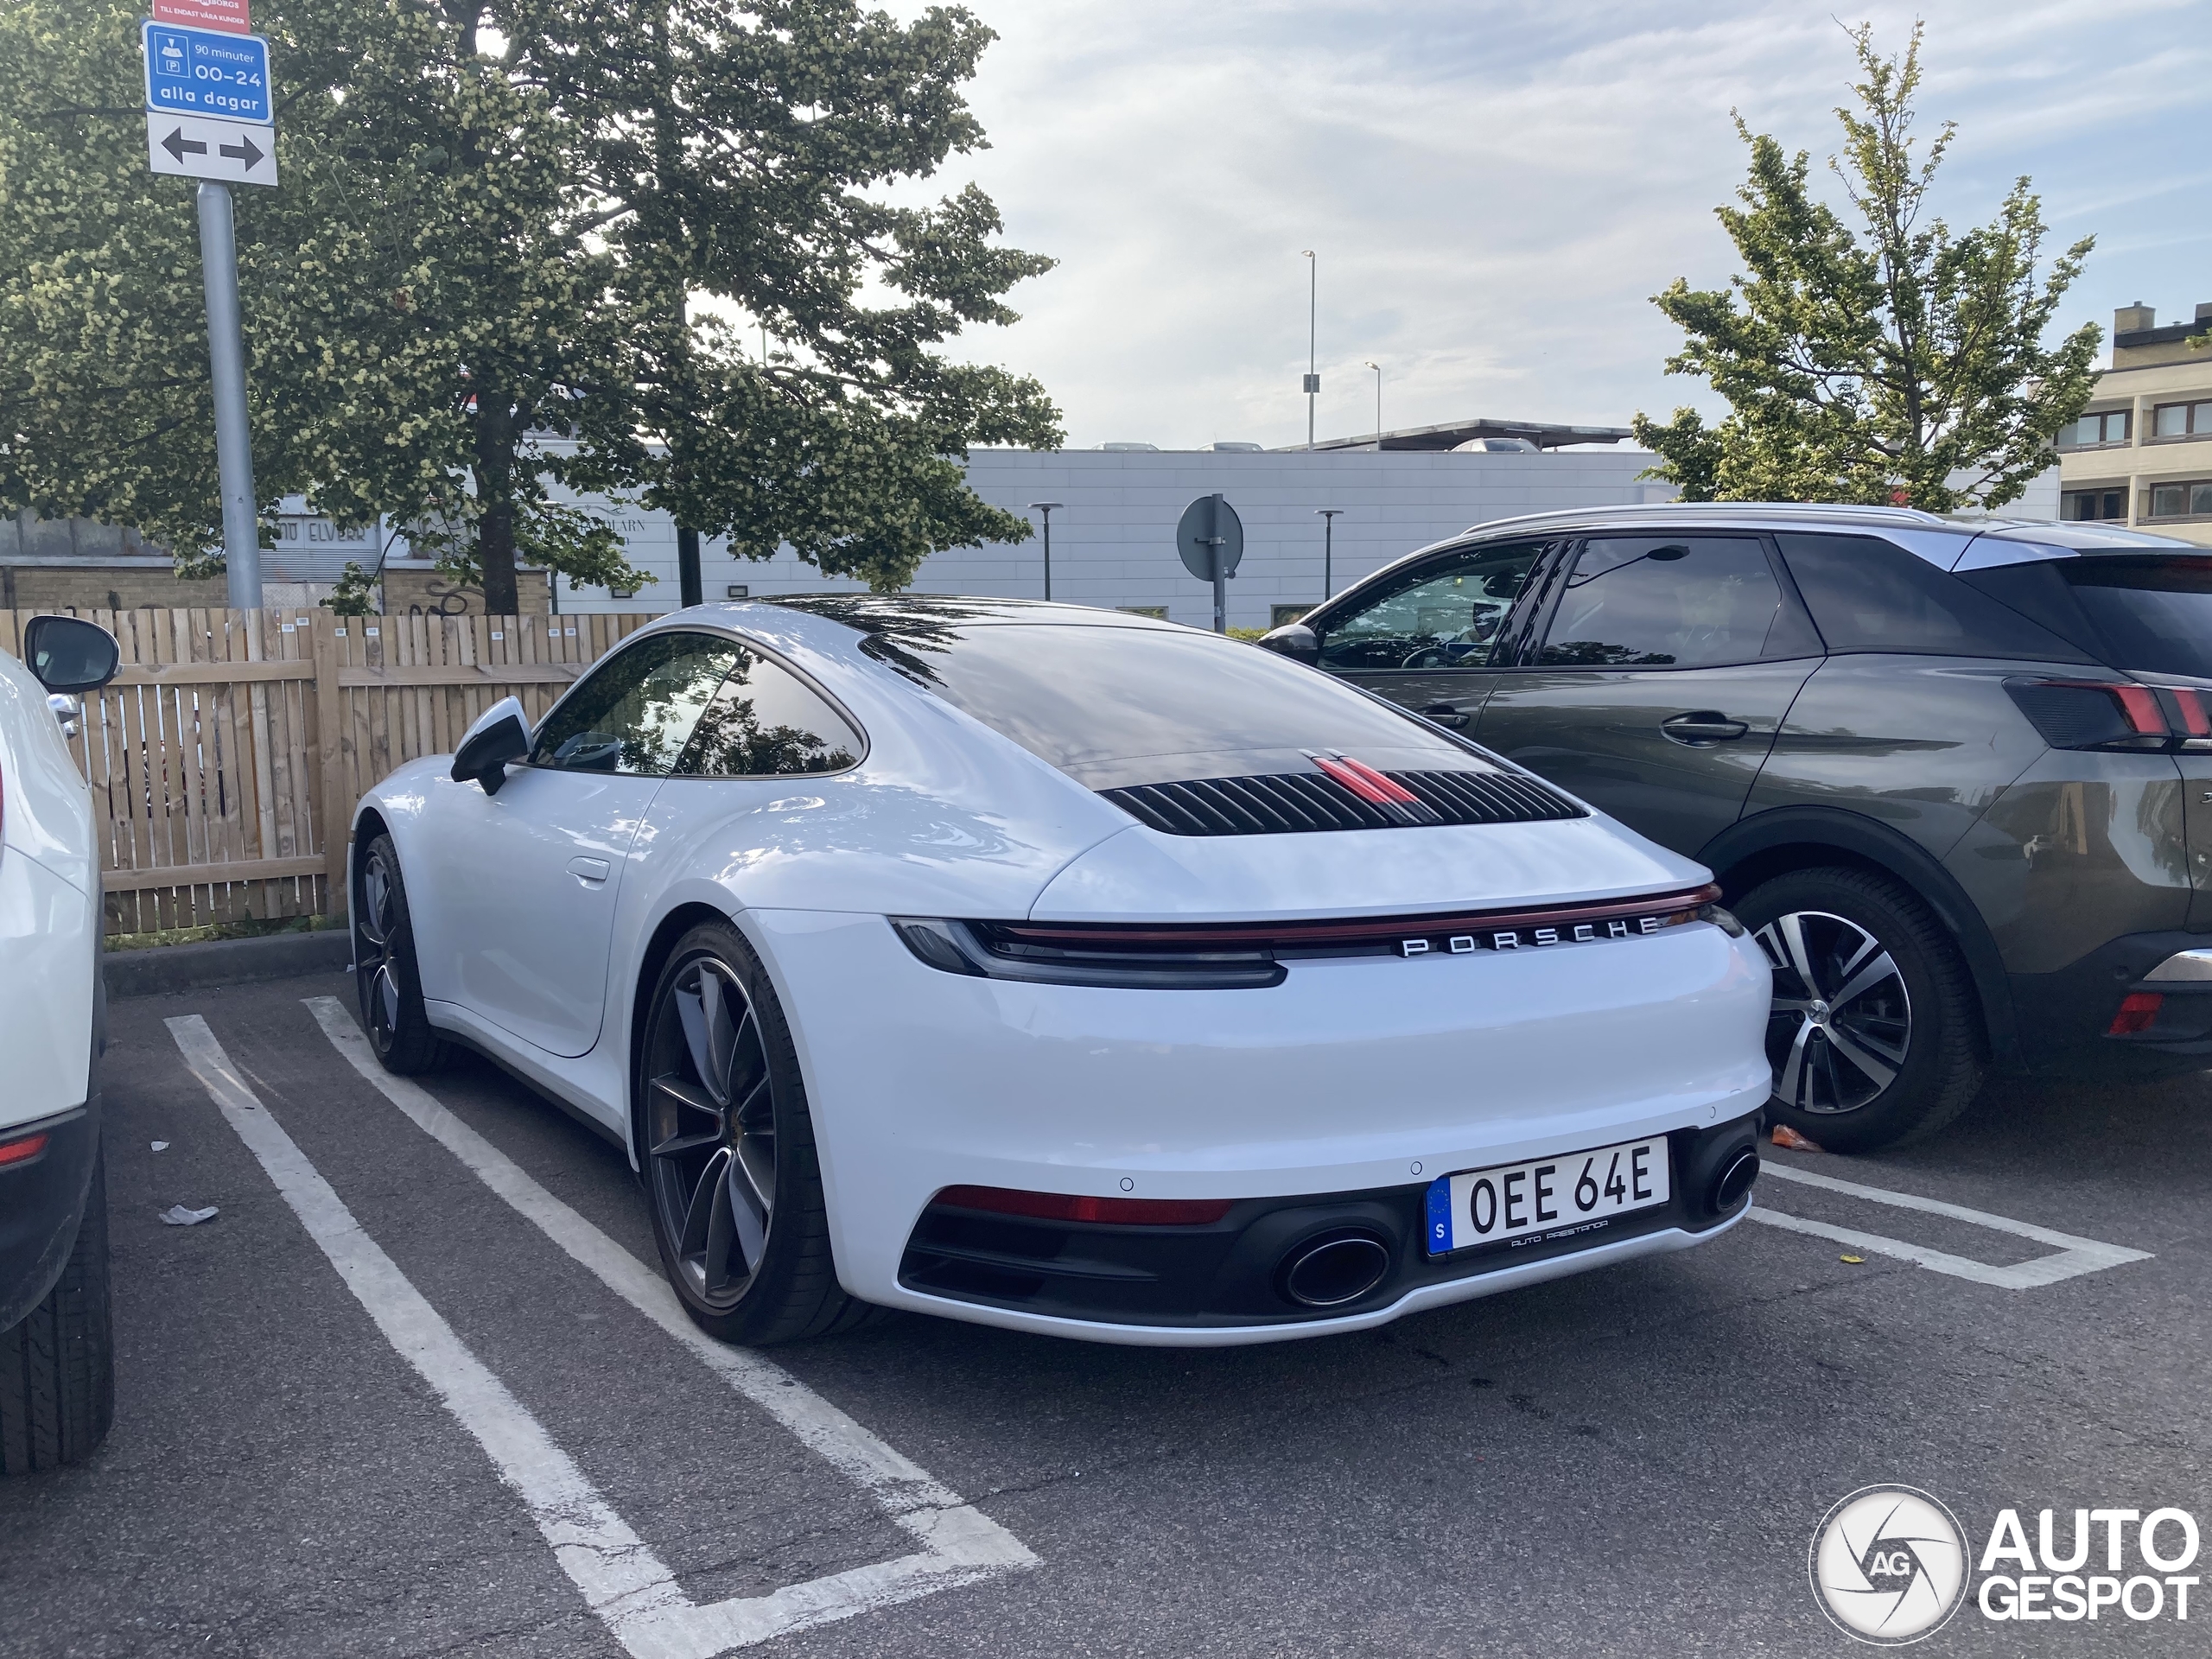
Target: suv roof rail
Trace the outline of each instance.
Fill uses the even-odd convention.
[[[1797,518],[1818,521],[1886,524],[1902,528],[1965,529],[1963,525],[1925,511],[1906,507],[1839,504],[1675,501],[1661,503],[1611,505],[1518,516],[1471,525],[1469,533],[1506,527],[1644,516],[1694,515],[1707,518]]]

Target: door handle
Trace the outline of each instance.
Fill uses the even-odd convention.
[[[1424,718],[1440,725],[1456,729],[1465,726],[1471,716],[1448,702],[1439,702],[1419,711]]]
[[[1661,733],[1673,741],[1693,746],[1741,739],[1751,730],[1747,722],[1732,719],[1717,711],[1706,710],[1681,714],[1661,721]]]
[[[586,856],[578,856],[571,860],[566,867],[567,871],[588,887],[595,887],[607,880],[611,873],[611,866],[607,860]]]

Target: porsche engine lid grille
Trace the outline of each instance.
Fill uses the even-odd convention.
[[[1315,771],[1135,785],[1101,791],[1101,794],[1155,830],[1183,836],[1230,836],[1464,824],[1497,824],[1580,818],[1587,811],[1536,779],[1512,773],[1466,771],[1400,771],[1371,774],[1397,786],[1394,792],[1371,788],[1358,793],[1327,772]]]

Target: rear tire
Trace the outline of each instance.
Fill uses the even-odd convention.
[[[114,1374],[104,1154],[96,1154],[83,1214],[71,1255],[48,1295],[13,1328],[0,1332],[0,1475],[24,1474],[79,1462],[97,1448],[111,1429],[114,1408]]]
[[[1927,1138],[1950,1123],[1971,1103],[1983,1078],[1986,1049],[1970,976],[1952,938],[1923,903],[1898,883],[1848,867],[1792,871],[1760,884],[1733,907],[1776,970],[1767,1045],[1777,1077],[1766,1115],[1834,1153],[1860,1153]]]
[[[693,1322],[721,1341],[760,1346],[849,1332],[877,1311],[843,1292],[836,1274],[810,1116],[790,1030],[763,966],[741,932],[724,921],[696,926],[677,941],[654,984],[633,1082],[639,1157],[664,1270]]]
[[[447,1058],[447,1046],[428,1020],[422,993],[407,898],[395,844],[389,835],[375,836],[361,857],[352,897],[353,941],[359,1008],[363,1027],[384,1069],[397,1075],[418,1075],[439,1067]]]

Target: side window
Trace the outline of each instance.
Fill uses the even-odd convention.
[[[1357,612],[1330,626],[1322,642],[1320,666],[1339,671],[1485,666],[1507,617],[1544,550],[1541,543],[1492,546],[1470,550],[1410,572],[1395,587]]]
[[[1539,666],[1692,668],[1739,664],[1817,652],[1820,648],[1777,580],[1761,540],[1746,537],[1646,537],[1593,539],[1580,553],[1537,659]]]
[[[1783,533],[1778,539],[1784,558],[1831,652],[1881,652],[2070,661],[2086,661],[2080,650],[2017,611],[1886,541],[1876,537]]]
[[[655,634],[619,649],[588,677],[549,716],[534,740],[530,763],[537,766],[664,777],[674,770],[701,717],[743,652],[734,642],[708,634],[670,632]]]
[[[677,775],[729,777],[817,773],[841,770],[856,764],[864,745],[857,732],[820,696],[784,667],[755,653],[741,650],[729,672],[699,716],[692,737],[675,770]]]

